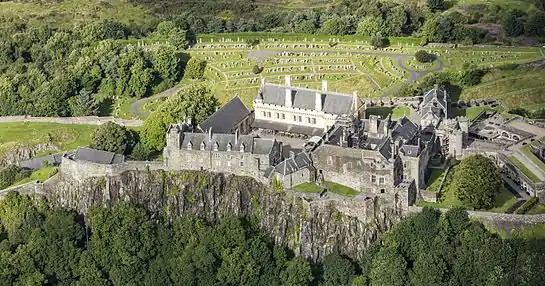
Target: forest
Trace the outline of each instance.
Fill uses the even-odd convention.
[[[0,203],[0,285],[409,285],[539,285],[545,278],[545,244],[542,239],[514,237],[505,240],[489,232],[481,223],[470,221],[464,211],[454,208],[443,214],[428,208],[403,220],[377,241],[368,247],[359,260],[332,253],[319,262],[313,262],[297,256],[288,249],[273,245],[271,238],[251,221],[236,217],[225,217],[211,223],[194,217],[184,216],[169,220],[147,212],[141,207],[120,203],[111,208],[93,206],[86,217],[69,210],[52,207],[43,199],[10,193]]]

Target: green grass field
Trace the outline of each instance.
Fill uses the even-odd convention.
[[[356,190],[346,186],[333,182],[325,181],[324,183],[330,192],[345,196],[351,197],[356,196],[359,192]],[[296,191],[312,193],[320,193],[324,190],[320,186],[314,183],[303,183],[293,187]]]
[[[58,167],[44,167],[33,171],[30,177],[24,179],[13,184],[13,186],[21,185],[26,183],[38,181],[38,182],[42,183],[54,175],[58,172]]]
[[[515,70],[511,71],[492,72],[484,76],[481,83],[473,87],[464,89],[460,97],[461,100],[467,100],[483,98],[494,98],[502,100],[505,105],[510,108],[519,107],[527,107],[534,109],[536,104],[542,104],[545,100],[545,84],[543,84],[543,78],[545,78],[545,71],[534,71]]]
[[[400,118],[404,116],[410,116],[412,110],[408,107],[406,107],[399,106],[394,108],[386,107],[378,107],[368,108],[366,111],[366,118],[369,118],[369,115],[377,115],[383,117],[381,118],[386,118],[390,113],[392,119],[396,119]]]
[[[541,204],[536,204],[533,208],[528,211],[527,214],[532,214],[530,215],[539,214],[545,214],[545,205]]]
[[[538,177],[519,160],[517,158],[513,157],[510,158],[510,159],[513,164],[524,174],[529,178],[532,182],[537,183],[540,181]]]
[[[74,149],[79,146],[86,146],[90,143],[92,131],[98,126],[94,125],[59,124],[51,123],[0,123],[0,157],[4,154],[18,147],[49,143],[56,145],[62,151]]]
[[[542,170],[545,171],[545,163],[543,162],[532,153],[529,145],[528,145],[521,147],[521,152],[528,158],[537,166]]]

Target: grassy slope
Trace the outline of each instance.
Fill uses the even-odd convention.
[[[73,24],[91,22],[100,19],[107,19],[119,21],[128,25],[136,25],[137,26],[149,23],[155,19],[145,8],[132,5],[126,0],[110,0],[106,1],[96,0],[63,0],[58,3],[54,3],[41,5],[32,3],[8,2],[0,2],[0,17],[7,19],[18,18],[26,19],[31,22],[40,23],[49,23],[54,26],[67,27],[73,26]]]
[[[26,183],[38,181],[39,182],[43,182],[45,181],[52,176],[57,173],[58,169],[57,167],[44,167],[34,171],[29,177],[22,180],[13,184],[13,186],[21,185]]]
[[[0,123],[0,157],[4,153],[13,149],[19,146],[32,146],[37,144],[50,143],[57,145],[62,151],[73,149],[79,146],[84,146],[89,144],[91,140],[91,133],[97,127],[94,125],[72,125],[49,123]]]
[[[519,160],[517,158],[513,157],[510,158],[510,159],[513,164],[533,182],[536,183],[540,181],[538,177]]]
[[[545,71],[528,71],[514,70],[512,71],[506,71],[496,72],[488,74],[483,77],[482,83],[470,88],[465,89],[460,96],[460,100],[467,100],[481,98],[496,98],[502,100],[509,108],[518,107],[531,107],[545,102],[545,86],[542,79],[545,78]]]
[[[331,192],[342,195],[352,197],[357,195],[358,191],[356,190],[343,185],[332,182],[325,181],[324,183],[328,188]],[[318,185],[313,183],[304,183],[296,186],[293,188],[297,191],[304,192],[316,193],[320,193],[324,190]]]

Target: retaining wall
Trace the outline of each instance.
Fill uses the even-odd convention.
[[[101,164],[84,161],[76,161],[63,157],[60,166],[60,173],[64,176],[68,176],[76,180],[81,181],[87,178],[93,177],[112,176],[120,175],[126,171],[145,170],[164,170],[165,168],[163,162],[151,161],[153,162],[135,161],[130,161],[118,164]]]

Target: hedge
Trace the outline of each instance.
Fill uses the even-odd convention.
[[[527,201],[519,208],[516,210],[516,214],[524,214],[526,213],[535,206],[538,202],[538,198],[536,197],[532,197]]]

